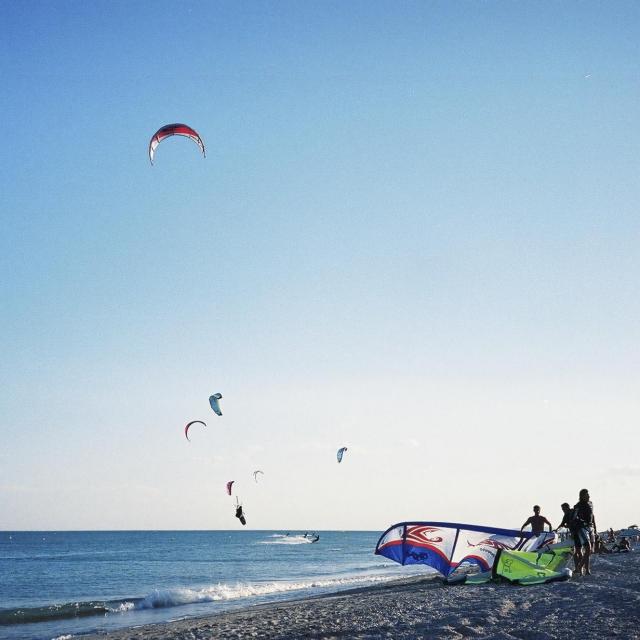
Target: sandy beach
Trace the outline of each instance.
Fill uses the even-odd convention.
[[[254,607],[250,609],[203,618],[135,628],[88,637],[118,640],[133,638],[140,640],[162,639],[259,638],[280,639],[309,638],[428,638],[439,639],[482,638],[500,640],[547,640],[573,638],[640,638],[640,553],[596,556],[592,575],[540,586],[520,587],[504,584],[469,586],[445,586],[436,580],[417,578],[310,599]]]

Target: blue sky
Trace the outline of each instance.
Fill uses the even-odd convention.
[[[625,526],[638,520],[639,323],[639,187],[640,9],[636,3],[387,2],[139,3],[23,2],[5,6],[0,47],[4,140],[0,150],[0,326],[0,429],[0,528],[233,528],[224,484],[235,477],[253,526],[260,528],[383,528],[401,518],[450,519],[519,527],[535,502],[555,521],[561,504],[589,486],[604,525]],[[155,129],[169,122],[187,122],[200,132],[207,146],[206,160],[187,139],[166,140],[149,166],[146,146]],[[201,418],[209,425],[189,443],[181,436],[185,422]],[[223,393],[224,418],[212,415],[206,400],[215,390]],[[242,486],[255,467],[265,469],[264,483]],[[338,468],[334,451],[345,444],[350,454]]]

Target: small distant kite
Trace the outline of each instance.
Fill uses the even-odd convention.
[[[190,422],[186,425],[184,430],[185,436],[188,441],[190,441],[188,435],[188,431],[191,425],[198,423],[201,424],[206,427],[206,423],[200,420],[195,420]]]
[[[337,452],[337,462],[340,463],[341,463],[344,454],[347,450],[347,447],[341,447]]]
[[[219,393],[215,393],[214,395],[210,396],[209,401],[210,405],[212,409],[218,416],[222,416],[222,412],[220,407],[219,400],[222,399],[222,395]]]
[[[257,474],[263,474],[264,476],[264,472],[260,470],[257,470],[253,472],[254,479],[256,483],[258,482],[258,478]]]
[[[202,152],[203,156],[206,157],[204,144],[199,134],[192,128],[187,125],[177,123],[163,126],[152,136],[149,145],[149,158],[152,165],[154,161],[155,152],[158,146],[162,141],[171,136],[178,135],[186,137],[192,140],[198,145]]]
[[[227,492],[230,497],[232,494],[232,485],[233,485],[235,481],[232,480],[232,481],[227,482],[226,487]]]

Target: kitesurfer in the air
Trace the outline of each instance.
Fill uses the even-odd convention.
[[[595,535],[594,531],[597,531],[593,507],[588,490],[583,488],[579,493],[579,500],[574,507],[574,540],[576,551],[576,573],[590,575],[590,561]]]
[[[545,524],[549,526],[549,531],[552,531],[552,526],[550,522],[545,517],[540,515],[540,506],[536,505],[533,507],[534,515],[528,518],[522,526],[521,531],[528,525],[530,525],[534,535],[539,535],[543,533]]]
[[[240,506],[240,505],[236,507],[236,511],[235,515],[240,521],[242,525],[246,525],[246,520],[244,516],[242,506]]]
[[[238,501],[236,508],[235,515],[240,521],[242,525],[246,525],[246,520],[243,511],[242,506]]]

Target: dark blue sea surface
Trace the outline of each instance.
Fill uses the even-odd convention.
[[[128,531],[124,532],[0,532],[0,638],[47,639],[207,615],[267,602],[304,597],[374,584],[427,570],[423,567],[409,569],[372,554],[380,532],[353,532],[319,531],[320,539],[314,544],[300,532],[261,531]]]

